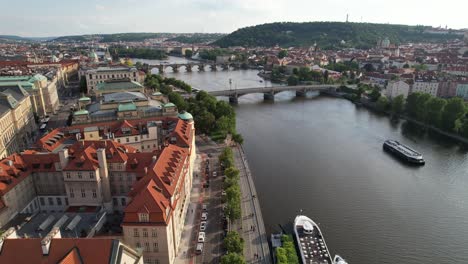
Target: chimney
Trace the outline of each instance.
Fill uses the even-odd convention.
[[[0,237],[0,252],[1,252],[5,239],[14,239],[18,238],[15,228],[11,227],[8,230],[3,233]]]
[[[54,238],[61,238],[61,235],[60,230],[58,227],[54,227],[41,242],[42,251],[43,255],[48,255],[49,253],[49,252],[51,241]]]
[[[153,164],[157,159],[157,156],[155,155],[153,157],[152,155],[152,160]]]
[[[8,160],[8,166],[11,167],[13,166],[13,161],[12,160]]]
[[[62,170],[66,167],[68,163],[68,159],[69,155],[68,153],[68,149],[63,149],[59,151],[59,157],[60,163]]]

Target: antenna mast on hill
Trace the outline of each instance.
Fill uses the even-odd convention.
[[[349,21],[349,14],[347,14],[346,19],[346,23],[350,22]]]

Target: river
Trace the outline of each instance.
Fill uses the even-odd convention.
[[[346,100],[331,98],[310,94],[305,98],[296,98],[293,93],[284,92],[276,95],[275,102],[264,102],[261,94],[248,95],[241,97],[236,108],[238,129],[245,139],[245,148],[258,193],[267,230],[277,232],[279,225],[287,226],[301,210],[320,225],[332,255],[339,254],[351,263],[468,263],[468,151],[452,141],[437,135],[426,135],[418,128],[402,122],[394,123],[387,118],[358,107]],[[207,72],[177,73],[166,72],[167,76],[184,80],[196,88],[208,90],[224,89],[229,87],[229,78],[238,88],[271,85],[268,81],[260,84],[256,70]],[[411,146],[424,154],[426,165],[422,167],[407,166],[381,150],[384,139],[395,139]]]

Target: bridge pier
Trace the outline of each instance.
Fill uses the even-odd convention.
[[[217,67],[216,64],[211,64],[210,67],[212,71],[217,71]]]
[[[179,68],[178,70],[179,66],[177,65],[172,65],[173,72],[175,73],[179,72]]]
[[[264,100],[269,101],[274,101],[274,97],[275,97],[274,93],[264,93]]]
[[[192,65],[185,65],[187,73],[188,72],[192,72]]]
[[[229,70],[229,65],[227,64],[222,64],[221,66],[223,70]]]
[[[158,68],[159,74],[163,74],[164,72],[164,65],[160,65],[156,68]]]
[[[204,69],[205,65],[203,64],[199,64],[198,67],[199,71],[205,71],[205,67]]]
[[[296,97],[306,97],[306,91],[305,90],[301,91],[297,90],[299,91],[296,91]]]
[[[232,95],[230,96],[229,97],[229,102],[232,104],[238,104],[238,96],[236,95]]]

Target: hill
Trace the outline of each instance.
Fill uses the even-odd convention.
[[[183,35],[168,39],[165,41],[176,41],[182,43],[188,44],[203,43],[209,43],[217,40],[226,35],[227,34],[215,33],[193,33],[195,34],[187,35]]]
[[[43,41],[55,38],[53,37],[24,37],[12,35],[0,35],[0,40],[11,41],[22,41],[26,42],[33,41]]]
[[[458,38],[461,36],[454,34],[436,34],[424,32],[431,27],[419,26],[398,25],[384,24],[328,22],[316,22],[298,23],[287,22],[283,23],[272,23],[242,28],[212,43],[221,47],[243,46],[252,47],[258,46],[269,47],[277,45],[284,47],[297,46],[311,46],[316,42],[321,48],[330,49],[341,47],[369,48],[375,46],[378,39],[388,37],[392,43],[420,42],[439,42]]]
[[[180,41],[178,42],[193,44],[191,43],[210,42],[214,41],[225,35],[219,34],[189,33],[122,33],[117,33],[115,34],[104,34],[86,35],[68,36],[64,36],[53,39],[53,41],[62,42],[81,42],[88,41],[111,42],[121,42],[119,41],[128,42],[141,42],[150,39],[161,38],[165,38],[168,40]]]

